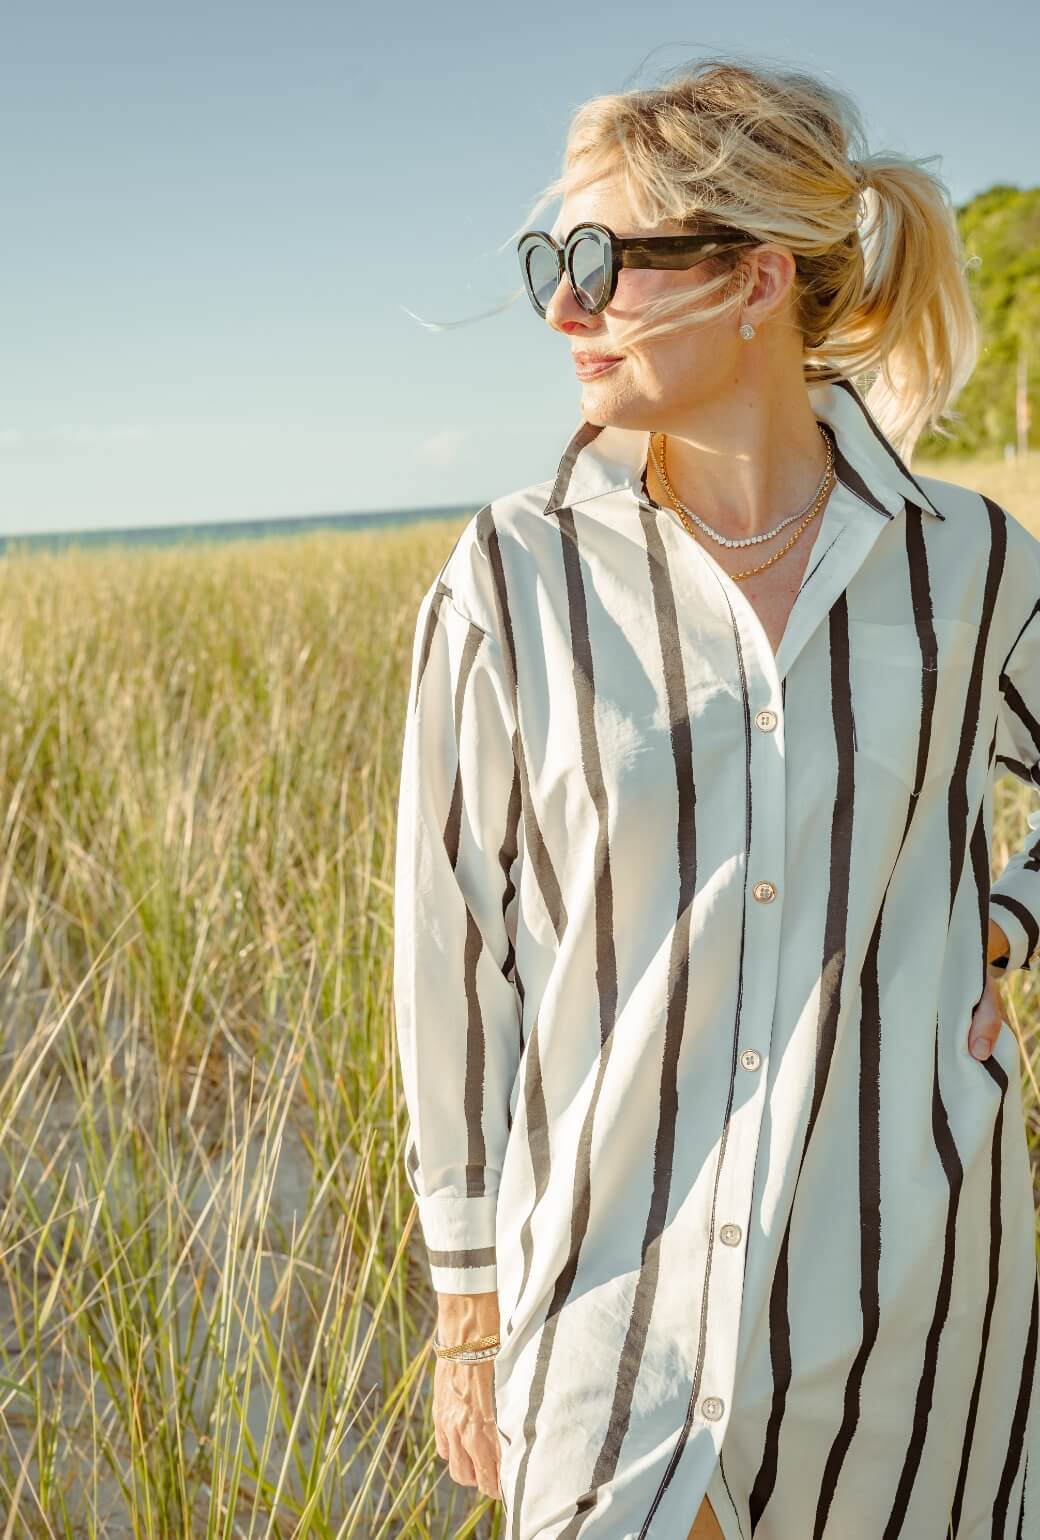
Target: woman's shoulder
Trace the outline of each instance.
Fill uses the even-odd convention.
[[[924,494],[944,516],[943,530],[933,550],[949,558],[938,566],[956,582],[969,569],[986,576],[987,590],[992,578],[999,584],[999,608],[1014,630],[1040,599],[1040,509],[1025,508],[1015,497],[1009,499],[957,482],[915,473],[914,477]],[[947,548],[945,531],[953,538]]]
[[[914,472],[913,478],[932,504],[952,523],[963,529],[973,526],[981,528],[992,525],[994,519],[1016,527],[1021,533],[1010,534],[1010,538],[1021,541],[1026,546],[1040,544],[1030,525],[1028,513],[1012,498],[1009,502],[989,491],[985,491],[963,483]],[[1040,528],[1040,517],[1034,523]]]
[[[551,478],[501,495],[480,507],[465,523],[434,582],[445,586],[456,609],[483,631],[497,637],[501,629],[501,620],[517,583],[531,564],[524,557],[537,556],[539,546],[553,537],[545,512],[555,481]]]

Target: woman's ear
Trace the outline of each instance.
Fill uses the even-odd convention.
[[[751,248],[743,254],[741,265],[748,274],[743,306],[745,316],[758,328],[777,314],[782,313],[789,300],[795,280],[797,270],[795,257],[789,249],[776,243],[767,243]]]

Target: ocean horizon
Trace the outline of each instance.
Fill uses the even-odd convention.
[[[417,522],[461,518],[479,509],[479,502],[385,511],[281,516],[263,519],[251,519],[18,534],[0,536],[0,555],[15,552],[61,551],[71,548],[93,548],[116,545],[152,547],[268,538],[334,530],[345,532],[397,527]]]

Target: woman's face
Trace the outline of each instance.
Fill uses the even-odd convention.
[[[546,309],[546,324],[565,335],[572,355],[586,352],[620,356],[621,362],[599,375],[580,381],[583,414],[594,423],[657,430],[688,418],[704,403],[739,389],[752,351],[739,337],[738,328],[745,317],[760,326],[759,308],[749,303],[755,296],[771,311],[779,301],[775,278],[794,262],[779,247],[742,248],[744,258],[767,252],[766,272],[749,293],[744,306],[725,315],[637,345],[625,345],[621,338],[621,323],[632,325],[648,302],[686,292],[692,309],[698,308],[698,294],[714,276],[711,262],[685,270],[621,268],[614,297],[604,311],[592,316],[579,305],[564,277]],[[649,229],[637,225],[620,190],[606,180],[568,196],[559,212],[560,245],[576,224],[587,221],[601,222],[619,237],[682,234],[680,226],[670,223]],[[703,304],[717,304],[723,292],[717,287]]]

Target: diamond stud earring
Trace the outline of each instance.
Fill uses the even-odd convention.
[[[739,334],[743,340],[751,340],[755,335],[755,329],[751,323],[745,322],[739,327]]]

